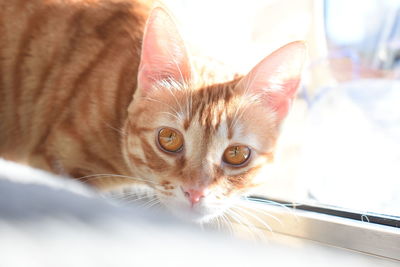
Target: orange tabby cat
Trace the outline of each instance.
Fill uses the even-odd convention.
[[[0,157],[21,162],[56,173],[76,178],[85,177],[88,183],[102,190],[109,190],[118,187],[129,187],[135,184],[147,184],[164,205],[180,216],[196,221],[203,221],[223,213],[233,200],[254,186],[253,179],[258,170],[272,159],[280,124],[286,115],[299,83],[305,48],[302,42],[290,43],[264,59],[244,77],[220,84],[214,84],[203,80],[192,66],[187,51],[172,19],[161,7],[150,12],[149,5],[135,0],[0,0]]]

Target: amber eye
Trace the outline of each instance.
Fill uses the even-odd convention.
[[[181,134],[176,130],[169,128],[162,128],[158,133],[158,142],[161,148],[169,152],[176,152],[180,151],[183,146],[183,138]]]
[[[228,147],[224,152],[223,157],[223,161],[229,164],[237,166],[243,164],[247,161],[249,157],[251,152],[250,148],[244,145],[235,145]]]

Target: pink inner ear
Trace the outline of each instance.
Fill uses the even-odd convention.
[[[177,28],[172,19],[167,13],[166,11],[159,7],[157,7],[151,12],[145,29],[142,46],[141,59],[138,76],[138,89],[141,90],[143,95],[149,91],[157,81],[164,79],[172,79],[179,82],[183,82],[189,80],[191,77],[191,70],[190,63],[184,43],[179,34]]]
[[[282,120],[287,115],[290,105],[294,97],[300,82],[303,63],[305,58],[306,48],[305,44],[300,41],[287,44],[274,52],[265,58],[252,69],[249,74],[242,79],[238,85],[243,92],[250,94],[256,94],[261,96],[263,104],[277,113],[278,120]]]

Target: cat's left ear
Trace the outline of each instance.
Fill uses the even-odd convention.
[[[304,63],[306,52],[306,47],[304,42],[300,41],[296,41],[286,45],[277,50],[265,58],[259,63],[238,83],[237,88],[247,94],[260,96],[262,104],[267,108],[276,113],[278,121],[281,121],[287,114],[291,103],[294,97],[300,82],[303,63]]]
[[[155,7],[152,11],[149,17],[145,28],[142,46],[141,56],[141,60],[138,73],[138,88],[143,96],[154,87],[157,82],[166,79],[171,79],[177,82],[183,83],[191,79],[191,66],[186,48],[183,41],[173,20],[167,12],[162,7]]]

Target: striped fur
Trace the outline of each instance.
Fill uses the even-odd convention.
[[[141,38],[145,21],[148,14],[148,8],[135,1],[108,1],[16,0],[0,0],[0,153],[2,157],[23,162],[54,172],[78,176],[96,173],[126,173],[126,167],[121,156],[120,134],[114,130],[122,127],[127,115],[126,111],[135,89]]]
[[[244,193],[254,185],[253,178],[260,168],[272,160],[275,143],[278,136],[280,119],[274,111],[264,103],[261,96],[252,92],[248,80],[237,78],[222,84],[200,78],[208,76],[204,70],[191,72],[189,79],[179,80],[174,77],[159,76],[147,93],[138,89],[143,35],[146,20],[149,15],[149,5],[133,0],[0,0],[0,156],[10,160],[22,162],[36,167],[82,180],[102,190],[106,190],[138,184],[146,184],[154,190],[160,201],[177,213],[197,220],[220,214],[229,203],[229,199]],[[183,152],[172,155],[163,151],[157,146],[156,138],[159,127],[171,127],[181,131],[185,144]],[[232,144],[245,144],[252,149],[251,160],[245,166],[233,167],[222,162],[222,155],[225,149]],[[211,193],[194,209],[186,202],[181,186],[205,187]],[[180,75],[185,75],[184,70],[178,67]]]

